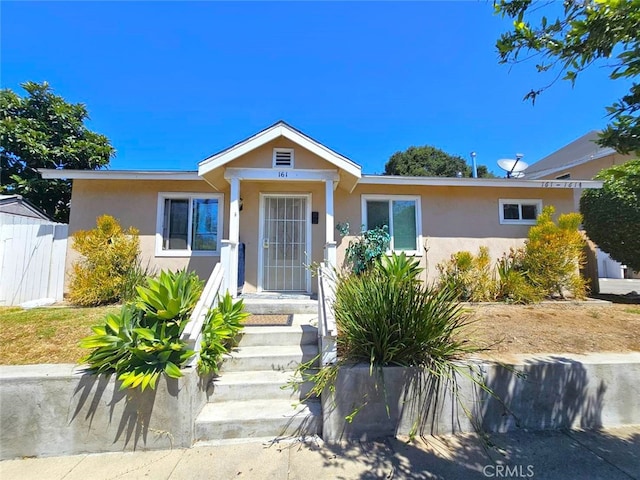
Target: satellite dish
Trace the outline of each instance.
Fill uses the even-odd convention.
[[[507,172],[507,178],[520,178],[524,177],[524,170],[528,169],[528,164],[521,160],[523,154],[516,154],[516,159],[499,159],[497,163],[499,167]]]

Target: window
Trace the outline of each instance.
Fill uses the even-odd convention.
[[[156,256],[165,256],[218,255],[220,250],[220,237],[222,224],[223,194],[177,193],[160,193],[158,197],[157,229],[156,234]]]
[[[537,199],[499,199],[499,206],[500,224],[526,224],[531,225],[536,223],[537,216],[538,216],[542,209],[542,201]]]
[[[274,148],[273,153],[273,168],[293,168],[294,158],[294,149],[288,148]]]
[[[420,197],[416,196],[376,195],[364,195],[362,199],[362,223],[367,230],[388,225],[391,238],[390,249],[394,251],[404,251],[409,254],[418,255],[422,253],[419,249],[421,233]]]

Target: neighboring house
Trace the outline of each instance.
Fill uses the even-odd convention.
[[[27,302],[37,301],[52,303],[63,299],[63,286],[67,245],[67,225],[57,223],[38,208],[30,203],[19,195],[0,195],[0,305],[18,305]]]
[[[278,123],[200,162],[197,171],[93,171],[41,170],[43,178],[73,178],[70,232],[94,228],[97,216],[104,214],[114,215],[124,226],[134,226],[139,230],[142,255],[153,267],[175,269],[188,268],[207,278],[218,261],[222,263],[230,290],[235,291],[240,242],[245,244],[245,292],[316,292],[316,282],[311,280],[310,264],[325,261],[341,265],[351,237],[337,238],[336,223],[349,222],[353,233],[384,224],[390,227],[392,250],[419,257],[428,279],[437,278],[437,265],[459,250],[477,251],[480,246],[488,246],[494,259],[522,243],[543,206],[554,205],[559,213],[574,211],[573,194],[575,188],[600,188],[601,182],[548,182],[540,180],[381,176],[362,174],[360,165],[325,146],[284,122]],[[77,256],[70,250],[67,269]]]
[[[636,157],[629,155],[621,155],[611,148],[601,147],[596,143],[599,132],[595,130],[588,133],[528,167],[525,171],[525,179],[548,179],[566,181],[593,179],[601,170],[612,166],[622,164]],[[603,278],[623,278],[636,276],[624,266],[614,260],[606,253],[597,248],[598,270],[599,276]],[[582,190],[577,188],[574,192],[574,209],[579,212],[579,202]]]

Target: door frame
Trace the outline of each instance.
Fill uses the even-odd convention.
[[[301,193],[297,192],[283,193],[260,192],[259,197],[259,223],[257,245],[258,246],[257,291],[259,293],[263,292],[264,258],[264,249],[263,245],[265,213],[265,200],[267,197],[282,198],[306,198],[306,221],[305,236],[306,234],[305,256],[308,261],[307,265],[310,265],[312,261],[312,230],[311,225],[312,197],[312,193]],[[311,272],[309,268],[306,268],[305,281],[305,288],[304,292],[311,294]],[[305,265],[304,259],[302,265]]]

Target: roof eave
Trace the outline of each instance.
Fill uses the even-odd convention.
[[[172,180],[170,181],[183,180],[191,181],[198,180],[202,180],[195,171],[139,171],[117,170],[81,170],[59,169],[37,169],[43,179],[84,179],[107,180]]]
[[[441,177],[414,177],[392,176],[363,175],[358,183],[362,185],[394,185],[417,186],[436,186],[459,187],[505,188],[565,188],[569,189],[584,188],[602,188],[602,181],[588,180],[535,180],[513,179],[493,179],[471,178]]]

